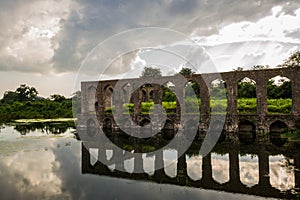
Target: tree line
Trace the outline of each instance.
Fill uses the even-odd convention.
[[[26,84],[22,84],[14,91],[6,91],[0,101],[0,121],[9,121],[17,119],[47,118],[73,118],[72,104],[72,100],[74,100],[74,103],[79,106],[73,106],[78,109],[73,111],[75,115],[80,113],[81,94],[79,91],[73,94],[72,98],[67,98],[61,95],[57,94],[50,95],[48,98],[45,98],[38,96],[38,92],[36,88],[28,86]]]

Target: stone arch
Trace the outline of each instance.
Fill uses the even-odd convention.
[[[173,122],[169,119],[167,119],[164,126],[163,130],[161,131],[162,133],[163,138],[166,140],[170,140],[174,138],[175,134],[175,126]]]
[[[241,113],[253,113],[253,114],[257,112],[257,108],[256,89],[256,83],[254,80],[247,77],[243,77],[237,82],[238,96],[237,95],[238,102],[237,100],[238,106],[238,112]]]
[[[226,82],[222,79],[215,79],[210,82],[210,95],[211,103],[210,101],[211,112],[214,113],[226,113],[227,111],[228,104],[227,95],[227,91]]]
[[[287,114],[292,112],[292,81],[288,78],[284,76],[279,75],[275,76],[274,76],[268,80],[267,87],[267,100],[268,98],[267,105],[267,109],[269,113],[278,113],[282,114],[283,113]]]
[[[89,87],[88,87],[87,91],[88,107],[88,112],[92,112],[95,111],[96,94],[96,87],[92,85]]]
[[[88,118],[87,125],[87,135],[91,137],[93,137],[96,133],[97,128],[96,127],[96,123],[91,117],[89,120]]]
[[[144,89],[141,90],[142,96],[142,102],[147,102],[148,100],[147,95],[147,91]]]
[[[176,113],[176,106],[177,102],[176,101],[175,84],[170,81],[168,81],[159,86],[162,88],[160,88],[162,92],[161,97],[162,102],[164,102],[162,106],[163,106],[167,113]]]
[[[250,120],[244,120],[240,121],[238,126],[239,134],[239,140],[244,143],[253,143],[256,138],[256,127],[254,123],[249,121]]]
[[[140,86],[140,92],[141,90],[140,95],[141,95],[140,97],[143,103],[144,102],[150,102],[151,100],[150,92],[153,91],[153,85],[149,83],[146,83]]]
[[[104,89],[104,95],[105,109],[111,108],[113,105],[113,91],[114,91],[112,86],[111,85],[107,85]]]
[[[200,92],[200,84],[196,81],[192,80],[189,80],[186,84],[184,90],[184,101],[185,105],[184,105],[186,114],[187,113],[199,113],[201,109]]]

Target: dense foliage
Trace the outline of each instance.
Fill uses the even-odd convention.
[[[43,118],[73,118],[72,107],[72,98],[67,98],[61,95],[55,94],[46,99],[41,97],[37,96],[38,92],[35,88],[24,85],[22,85],[14,91],[7,91],[4,95],[0,102],[0,121],[9,121],[15,119],[20,119]],[[76,92],[73,97],[76,101],[80,102],[80,93]],[[78,109],[76,112],[78,113]]]

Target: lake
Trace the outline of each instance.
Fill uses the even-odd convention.
[[[164,169],[154,172],[155,157],[143,157],[143,166],[145,173],[141,174],[131,174],[134,164],[134,159],[128,159],[123,163],[125,172],[119,172],[115,170],[113,165],[106,167],[95,158],[99,152],[93,152],[93,149],[87,149],[77,137],[74,125],[67,123],[50,122],[48,123],[28,123],[6,124],[1,126],[0,139],[0,173],[1,199],[137,199],[251,199],[282,198],[297,199],[300,180],[299,171],[300,152],[297,144],[285,145],[280,147],[270,144],[263,146],[259,146],[251,144],[234,146],[221,141],[211,153],[204,157],[197,155],[197,147],[184,155],[181,160],[177,159],[177,152],[173,149],[164,150],[163,155]],[[113,153],[108,149],[105,153],[107,157],[111,157]]]

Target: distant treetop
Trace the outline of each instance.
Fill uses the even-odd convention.
[[[290,67],[294,68],[295,67],[299,67],[300,65],[300,51],[295,51],[297,52],[292,53],[284,62],[281,67]]]
[[[195,73],[192,69],[184,67],[180,70],[179,74],[184,75],[182,76],[189,75],[195,74]]]
[[[161,77],[162,75],[162,73],[160,69],[159,68],[149,67],[145,67],[142,73],[141,77]]]

